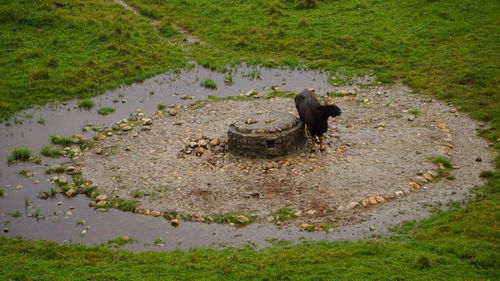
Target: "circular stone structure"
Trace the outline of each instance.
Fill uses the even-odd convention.
[[[294,153],[300,151],[304,148],[305,143],[304,124],[300,119],[290,113],[278,112],[257,112],[257,113],[240,116],[234,123],[230,124],[228,132],[228,151],[235,155],[250,158],[272,158]]]
[[[113,199],[138,201],[135,213],[152,215],[171,214],[174,210],[183,220],[213,222],[229,216],[242,215],[258,223],[303,226],[331,225],[341,233],[365,235],[365,230],[376,228],[373,233],[405,220],[415,220],[427,215],[426,210],[441,206],[451,200],[462,200],[470,188],[482,182],[479,175],[482,170],[491,170],[494,156],[485,140],[475,135],[479,125],[447,105],[412,94],[408,88],[397,85],[393,87],[360,88],[355,95],[339,97],[334,101],[343,111],[342,115],[329,120],[329,129],[325,134],[326,151],[313,153],[305,151],[272,159],[262,158],[249,159],[228,153],[228,126],[240,128],[236,136],[251,135],[251,125],[257,126],[254,136],[261,137],[267,134],[274,136],[300,128],[297,133],[303,134],[302,125],[286,122],[291,128],[274,133],[278,118],[271,117],[277,114],[288,120],[297,120],[280,110],[293,115],[296,111],[294,99],[277,98],[246,101],[228,100],[205,103],[203,107],[186,107],[176,109],[176,114],[157,112],[147,119],[142,116],[132,122],[123,119],[111,134],[96,133],[97,143],[74,158],[71,166],[81,169],[81,179],[97,187],[95,192]],[[452,169],[441,168],[443,158],[449,161]],[[444,177],[438,174],[439,169],[449,174]],[[235,123],[235,115],[241,117]]]

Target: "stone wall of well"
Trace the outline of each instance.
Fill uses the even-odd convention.
[[[289,123],[286,130],[271,130],[274,132],[269,132],[270,130],[265,130],[261,129],[257,126],[249,132],[246,130],[245,132],[241,132],[236,124],[231,124],[228,131],[228,151],[235,155],[248,158],[272,158],[294,153],[303,150],[306,142],[303,123],[300,119],[295,117]],[[286,120],[290,120],[290,116],[287,116]]]

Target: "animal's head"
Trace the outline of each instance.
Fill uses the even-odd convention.
[[[341,109],[335,105],[333,104],[331,105],[322,106],[322,109],[325,115],[333,117],[339,116],[341,113]]]

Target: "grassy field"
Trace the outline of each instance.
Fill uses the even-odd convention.
[[[106,90],[120,85],[142,80],[155,74],[184,65],[184,59],[181,52],[173,46],[165,44],[160,36],[152,30],[146,19],[136,16],[110,1],[91,0],[87,1],[76,1],[22,0],[18,1],[0,0],[0,119],[8,117],[18,110],[52,101],[89,97],[99,94]]]
[[[205,66],[219,70],[243,61],[268,66],[302,66],[329,71],[344,82],[354,75],[372,72],[384,83],[403,81],[421,94],[453,102],[460,110],[488,124],[480,133],[500,149],[500,74],[500,10],[497,1],[443,0],[345,0],[331,1],[197,0],[129,0],[145,16],[160,20],[164,36],[182,36],[166,28],[172,21],[207,43],[193,46],[189,55]],[[489,183],[475,189],[477,197],[468,202],[457,202],[423,222],[402,224],[395,229],[397,235],[387,240],[331,243],[323,242],[292,246],[284,243],[259,251],[250,248],[221,250],[199,249],[185,252],[135,254],[92,247],[58,245],[53,243],[10,239],[0,239],[0,279],[25,280],[89,279],[102,280],[221,280],[498,280],[500,275],[500,158],[496,157],[496,171],[484,174]],[[60,8],[50,1],[11,2],[0,0],[0,76],[0,111],[3,118],[19,109],[53,100],[92,96],[108,88],[150,76],[154,73],[182,65],[184,60],[180,51],[165,44],[144,19],[124,10],[110,1],[75,1],[57,1],[64,5]]]

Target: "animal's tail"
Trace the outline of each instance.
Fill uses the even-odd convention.
[[[320,107],[321,111],[327,116],[335,117],[340,115],[341,113],[341,109],[335,105],[325,105]]]

